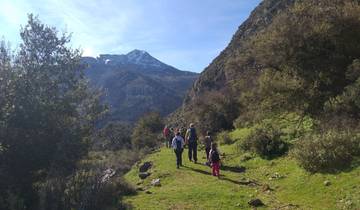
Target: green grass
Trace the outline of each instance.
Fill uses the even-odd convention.
[[[251,209],[247,202],[253,198],[259,198],[267,205],[263,209],[274,209],[292,204],[294,209],[360,209],[360,167],[355,167],[351,170],[335,174],[309,174],[298,166],[294,160],[289,157],[284,157],[271,160],[264,160],[256,156],[247,161],[241,161],[243,154],[236,150],[236,144],[219,147],[221,152],[226,154],[222,159],[224,165],[233,167],[244,166],[246,169],[245,173],[239,173],[226,170],[219,171],[222,175],[220,180],[210,175],[211,169],[205,165],[192,163],[187,160],[187,150],[184,151],[183,158],[185,167],[176,170],[174,151],[163,147],[159,152],[150,155],[143,161],[151,161],[155,164],[151,170],[151,176],[141,183],[138,177],[138,165],[134,167],[124,178],[134,185],[138,184],[153,194],[148,194],[140,190],[137,195],[126,197],[124,201],[130,204],[136,209]],[[248,186],[239,184],[238,182],[242,177],[257,181],[258,186]],[[230,133],[231,137],[241,139],[244,135],[248,135],[249,131],[242,129]],[[156,178],[161,178],[161,187],[152,187],[150,181]],[[267,184],[272,188],[272,192],[263,192],[262,187]],[[199,154],[201,163],[205,162],[204,152],[200,150]],[[277,172],[282,178],[271,179]],[[323,185],[326,180],[331,182],[330,186]]]

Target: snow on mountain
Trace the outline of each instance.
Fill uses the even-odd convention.
[[[151,67],[163,69],[164,68],[171,68],[169,65],[165,64],[153,57],[147,52],[142,50],[138,50],[136,49],[126,54],[122,54],[118,55],[114,54],[100,54],[96,59],[100,64],[113,65],[128,65],[126,64],[136,65],[144,67]]]
[[[105,120],[115,121],[134,122],[145,113],[152,111],[156,111],[165,116],[172,112],[180,106],[186,93],[198,76],[196,73],[179,70],[158,60],[145,51],[139,50],[134,50],[126,54],[121,55],[103,54],[96,58],[87,57],[83,57],[82,61],[87,65],[85,72],[91,84],[97,87],[101,87],[104,92],[104,100],[110,107],[111,113]]]

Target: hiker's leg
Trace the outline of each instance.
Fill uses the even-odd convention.
[[[192,143],[189,143],[188,146],[188,157],[191,162],[192,159]]]
[[[212,175],[215,176],[219,176],[219,162],[215,162],[213,164],[212,162],[212,167],[213,171],[212,169]]]
[[[197,143],[194,143],[193,150],[193,157],[195,162],[197,162]]]
[[[181,149],[179,153],[179,161],[181,167],[182,165],[182,157],[183,149]]]
[[[205,150],[206,154],[206,158],[208,162],[209,160],[209,156],[210,148],[206,148]]]
[[[176,165],[178,165],[178,154],[176,149],[174,149],[174,152],[176,156]]]
[[[219,176],[220,176],[219,169],[220,171],[220,164],[218,161],[216,164],[216,175]]]

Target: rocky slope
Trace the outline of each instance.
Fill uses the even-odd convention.
[[[92,84],[103,89],[105,93],[104,100],[110,105],[111,111],[107,120],[114,121],[118,121],[133,122],[147,112],[154,111],[159,112],[164,116],[172,112],[181,105],[186,92],[190,87],[198,76],[198,74],[191,72],[181,71],[158,60],[145,51],[138,50],[134,50],[125,55],[117,55],[103,54],[96,58],[90,57],[84,57],[83,62],[87,64],[86,74],[89,78]]]
[[[272,21],[274,16],[287,8],[296,1],[294,0],[265,0],[260,3],[245,22],[241,24],[228,46],[221,52],[219,56],[215,58],[207,68],[203,71],[186,98],[186,104],[188,104],[204,92],[208,90],[219,90],[223,88],[233,80],[236,80],[239,75],[246,69],[245,64],[241,67],[228,65],[232,59],[238,56],[238,53],[244,50],[246,44],[253,35],[255,35],[265,29]]]

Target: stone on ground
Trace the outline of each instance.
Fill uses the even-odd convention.
[[[251,200],[247,203],[251,206],[255,207],[264,206],[264,203],[259,199],[253,199]]]
[[[143,173],[139,173],[139,178],[144,179],[145,179],[149,176],[152,175],[148,172],[141,172]]]

